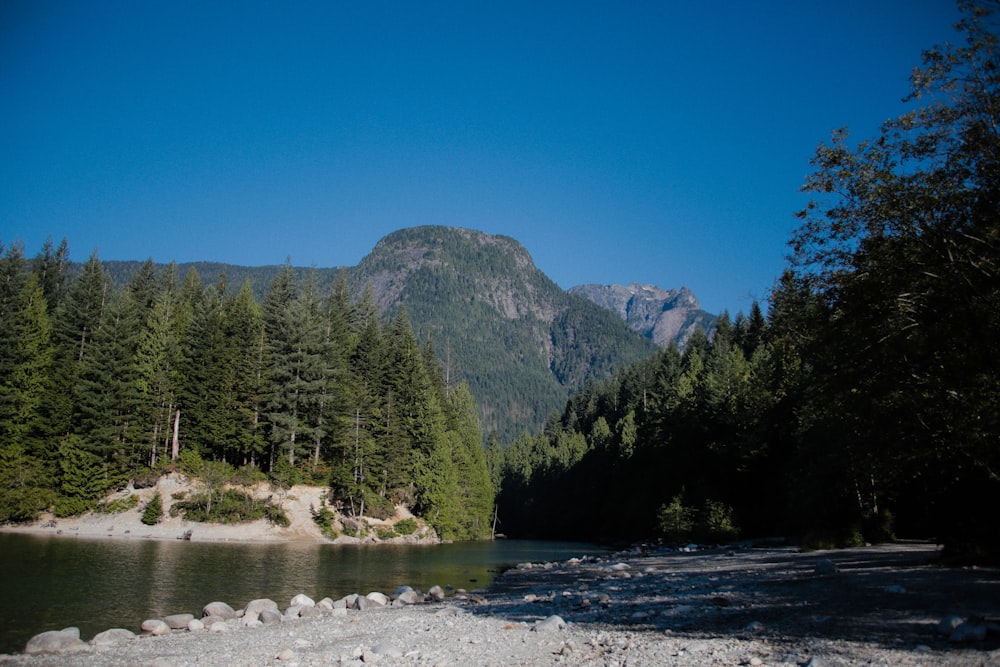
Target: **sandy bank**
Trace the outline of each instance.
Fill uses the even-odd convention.
[[[263,520],[234,524],[204,523],[189,521],[169,515],[170,507],[180,498],[198,491],[197,484],[180,474],[174,473],[160,478],[155,486],[142,489],[128,489],[110,498],[125,498],[134,494],[138,499],[137,507],[117,514],[94,512],[67,518],[56,518],[47,514],[33,522],[22,524],[0,525],[0,531],[60,537],[139,539],[189,539],[193,541],[230,542],[283,542],[294,541],[331,542],[322,532],[312,519],[311,509],[320,507],[326,488],[320,487],[297,485],[286,491],[279,491],[266,484],[260,484],[248,490],[263,500],[269,497],[279,500],[291,523],[286,527],[278,526]],[[143,509],[156,492],[161,494],[165,514],[158,524],[150,526],[141,522]],[[334,543],[358,542],[355,538],[340,536]],[[437,542],[436,536],[424,534],[421,541]],[[410,516],[404,509],[400,508],[399,518]],[[400,538],[396,541],[413,541]]]

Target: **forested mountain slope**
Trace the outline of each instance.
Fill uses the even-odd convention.
[[[370,283],[384,312],[404,304],[419,338],[431,338],[448,371],[468,383],[480,407],[483,432],[496,434],[506,443],[528,428],[538,428],[552,411],[561,411],[571,390],[590,379],[605,378],[631,361],[653,355],[655,347],[632,331],[613,314],[584,299],[566,293],[535,266],[527,250],[514,239],[470,230],[441,227],[420,227],[401,230],[382,239],[351,273],[355,290]]]
[[[467,381],[477,401],[483,431],[506,443],[526,430],[536,430],[553,411],[561,411],[570,393],[588,380],[609,378],[616,369],[653,354],[657,347],[612,313],[582,297],[565,292],[536,267],[528,252],[517,240],[466,229],[426,226],[401,230],[387,236],[355,267],[311,269],[296,267],[291,270],[300,281],[312,272],[319,293],[326,294],[342,270],[346,272],[353,296],[359,299],[369,284],[381,312],[390,315],[403,304],[420,341],[432,340],[451,382]],[[217,284],[224,275],[228,292],[238,291],[247,281],[259,299],[284,266],[247,267],[202,262],[177,265],[175,273],[181,277],[193,269],[205,284]],[[115,284],[126,284],[143,264],[137,262],[103,262]]]

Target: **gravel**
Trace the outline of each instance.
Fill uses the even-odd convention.
[[[839,665],[1000,665],[1000,636],[990,619],[1000,618],[1000,572],[987,569],[943,569],[932,564],[936,551],[932,545],[894,545],[807,555],[781,548],[683,551],[638,549],[603,558],[583,558],[555,564],[525,563],[499,576],[489,591],[458,592],[441,602],[351,610],[325,608],[319,616],[248,625],[243,618],[228,620],[201,631],[175,630],[164,636],[141,635],[102,643],[85,651],[59,654],[0,656],[1,664],[34,665],[180,666],[187,665],[600,665],[789,665],[815,667]],[[949,614],[981,624],[986,635],[967,641],[951,641],[938,628]],[[829,560],[837,566],[829,571],[817,564]]]

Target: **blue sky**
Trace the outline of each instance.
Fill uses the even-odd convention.
[[[403,227],[430,224],[461,226],[514,237],[528,249],[538,267],[564,288],[583,283],[651,283],[666,288],[689,287],[708,311],[748,311],[752,298],[764,299],[782,269],[811,155],[834,128],[847,125],[856,138],[873,136],[881,122],[902,112],[910,72],[925,48],[961,37],[951,28],[960,15],[949,0],[626,2],[277,2],[4,0],[0,5],[0,242],[22,242],[31,257],[48,237],[69,240],[72,258],[83,262],[95,248],[102,259],[211,260],[237,264],[354,265],[385,235]]]

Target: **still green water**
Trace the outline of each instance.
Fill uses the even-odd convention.
[[[284,608],[295,594],[304,593],[316,600],[381,590],[387,594],[404,584],[426,591],[432,586],[472,589],[488,587],[496,570],[525,561],[561,560],[605,551],[594,544],[517,540],[424,546],[395,545],[267,544],[208,543],[149,540],[99,540],[0,533],[0,653],[20,652],[29,637],[42,631],[77,626],[84,641],[111,627],[123,627],[137,632],[141,621],[174,613],[193,613],[198,618],[203,605],[219,599],[238,609],[254,598],[271,598]]]

